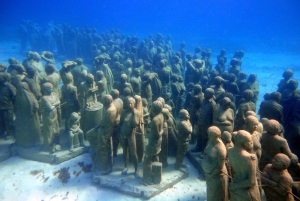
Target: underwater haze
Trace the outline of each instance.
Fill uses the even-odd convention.
[[[245,49],[249,48],[258,49],[261,47],[269,48],[271,52],[275,49],[282,51],[299,51],[300,33],[300,0],[278,0],[272,1],[262,0],[214,0],[210,1],[198,0],[177,0],[173,1],[167,0],[160,1],[142,0],[122,0],[118,1],[108,0],[102,0],[98,1],[94,0],[46,0],[42,1],[34,0],[14,0],[6,1],[2,0],[0,5],[1,15],[0,21],[2,28],[0,33],[3,39],[7,40],[12,39],[13,36],[17,37],[17,32],[11,33],[21,23],[21,19],[30,20],[38,24],[42,27],[52,20],[56,24],[68,24],[74,27],[83,27],[86,25],[93,28],[97,28],[98,32],[111,29],[118,29],[123,33],[143,37],[160,32],[165,36],[170,33],[173,38],[175,44],[184,41],[187,43],[187,49],[191,51],[194,49],[195,45],[206,46],[207,48],[217,42],[221,48],[238,49]]]

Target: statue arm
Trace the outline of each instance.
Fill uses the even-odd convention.
[[[219,150],[218,156],[217,159],[218,160],[216,168],[211,172],[210,176],[217,176],[221,174],[222,172],[223,174],[222,170],[225,165],[226,155],[226,150]]]
[[[245,173],[247,173],[247,179],[246,179],[243,181],[236,183],[230,183],[230,190],[233,190],[241,188],[249,188],[254,186],[255,184],[256,186],[256,160],[257,160],[255,155],[251,154],[251,157],[247,156],[246,160],[243,161],[243,164],[241,164],[245,169]]]

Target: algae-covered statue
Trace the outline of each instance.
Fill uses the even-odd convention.
[[[140,112],[136,109],[135,108],[135,99],[129,96],[128,101],[124,102],[124,104],[128,104],[122,113],[120,123],[119,139],[121,143],[123,150],[123,158],[125,166],[122,172],[123,175],[126,175],[128,171],[129,155],[130,154],[131,159],[133,163],[135,170],[135,177],[138,178],[140,177],[138,169],[138,163],[136,139],[136,134],[137,130],[141,130],[142,129],[138,129],[141,125],[142,121],[142,117]]]
[[[267,184],[267,185],[264,189],[267,201],[280,200],[289,201],[293,201],[294,199],[292,193],[292,188],[293,180],[291,176],[287,170],[290,164],[290,160],[289,157],[284,154],[279,153],[274,157],[271,164],[269,164],[265,167],[261,177],[263,183]]]
[[[190,118],[188,111],[184,109],[181,109],[179,113],[180,123],[178,124],[177,125],[178,134],[177,139],[177,151],[176,158],[175,169],[179,169],[183,166],[184,166],[183,162],[185,155],[187,151],[188,146],[191,134],[193,129],[191,124],[189,120]]]
[[[203,158],[202,163],[202,167],[204,171],[207,185],[207,200],[210,201],[223,200],[228,201],[228,181],[227,174],[228,176],[227,170],[225,165],[226,155],[226,149],[221,139],[221,132],[219,128],[215,126],[210,126],[207,131],[209,140],[204,150]]]
[[[15,123],[16,145],[23,147],[29,147],[40,144],[41,133],[40,128],[40,122],[38,113],[39,105],[38,101],[30,90],[28,84],[22,81],[17,90],[14,105],[14,110],[16,118]]]
[[[40,104],[40,110],[42,115],[43,123],[43,130],[42,134],[43,138],[43,146],[44,144],[43,151],[54,152],[58,150],[59,150],[59,146],[57,146],[59,143],[59,132],[58,115],[60,108],[60,101],[56,94],[52,92],[53,88],[52,84],[47,82],[42,85],[43,91],[44,93],[41,99]]]
[[[257,172],[257,159],[256,155],[248,153],[251,151],[253,145],[251,136],[248,132],[243,130],[239,130],[235,136],[235,146],[228,150],[228,156],[230,164],[234,172],[233,179],[229,186],[229,190],[231,191],[231,195],[230,200],[233,201],[249,200],[254,201],[259,201],[261,200],[256,176]]]
[[[70,151],[73,152],[75,148],[80,147],[78,146],[85,147],[86,145],[84,139],[84,134],[80,127],[80,117],[77,112],[72,112],[68,121],[68,134],[70,146]]]
[[[115,124],[117,117],[117,109],[113,103],[113,99],[111,95],[106,95],[104,98],[104,102],[103,117],[98,125],[86,133],[87,138],[92,148],[92,158],[94,165],[94,171],[96,175],[106,175],[110,173],[112,169],[113,162],[112,143],[112,138],[113,128]]]
[[[152,104],[151,108],[151,112],[153,116],[153,118],[149,125],[150,129],[149,140],[146,150],[145,157],[143,165],[143,180],[146,185],[150,185],[154,183],[154,179],[152,175],[152,163],[160,161],[159,160],[159,154],[161,150],[161,146],[162,138],[163,131],[164,117],[161,111],[163,107],[163,103],[160,101],[155,100]]]

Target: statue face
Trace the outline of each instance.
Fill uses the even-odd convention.
[[[251,137],[249,137],[247,141],[243,142],[243,144],[242,144],[244,148],[248,151],[251,151],[253,147],[253,143]]]

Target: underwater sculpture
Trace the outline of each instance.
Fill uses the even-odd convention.
[[[142,119],[141,113],[136,109],[135,108],[135,99],[129,96],[128,101],[124,102],[124,104],[128,104],[126,108],[127,109],[124,109],[121,115],[121,118],[119,126],[120,128],[119,135],[119,139],[123,149],[123,158],[125,167],[122,171],[122,175],[126,175],[128,171],[129,155],[130,154],[131,159],[133,163],[135,170],[135,177],[138,178],[140,177],[138,169],[138,158],[137,153],[136,136],[136,132],[139,130],[143,130],[137,127],[141,127]]]
[[[259,201],[261,200],[256,176],[257,172],[257,157],[253,154],[248,153],[252,148],[252,140],[251,136],[248,132],[243,130],[239,130],[235,136],[235,146],[228,150],[228,156],[230,164],[234,172],[233,179],[229,185],[229,189],[231,193],[230,201],[234,201],[247,200],[255,201]]]
[[[290,160],[289,157],[284,154],[279,153],[277,154],[276,154],[271,163],[267,165],[264,169],[262,174],[261,177],[263,183],[267,184],[267,185],[264,189],[267,201],[280,200],[289,201],[293,201],[294,199],[293,195],[292,194],[292,186],[293,180],[287,169],[290,164]]]
[[[113,128],[115,124],[116,118],[117,120],[118,111],[116,107],[113,103],[113,99],[111,95],[106,95],[104,98],[103,118],[100,120],[99,124],[89,131],[87,132],[86,136],[92,147],[92,152],[91,156],[93,161],[94,167],[94,173],[97,175],[105,175],[109,174],[112,170],[113,160],[112,136],[113,132]]]
[[[14,105],[14,111],[16,118],[15,123],[16,145],[23,147],[30,147],[40,144],[41,140],[40,121],[38,112],[39,108],[39,104],[33,93],[31,92],[27,83],[22,81],[17,90]]]
[[[43,95],[40,102],[40,111],[42,115],[43,121],[43,130],[42,134],[43,138],[43,151],[50,152],[54,152],[60,150],[59,142],[60,144],[59,135],[59,131],[58,114],[60,111],[60,101],[56,94],[53,92],[53,86],[52,84],[47,82],[42,85],[43,90],[44,94]]]
[[[184,158],[187,151],[188,146],[191,134],[193,129],[191,124],[189,120],[190,118],[188,111],[184,109],[181,109],[179,113],[180,122],[181,123],[177,124],[178,135],[177,138],[177,152],[176,156],[175,169],[179,169],[183,166],[184,168],[185,166],[183,163]]]
[[[80,117],[77,112],[72,112],[68,121],[68,129],[69,145],[70,143],[69,149],[72,153],[74,150],[74,149],[80,146],[82,147],[86,147],[86,145],[84,139],[84,134],[80,127]]]
[[[146,185],[150,185],[155,183],[155,178],[153,178],[152,173],[152,164],[155,162],[159,162],[159,154],[161,150],[162,137],[163,131],[164,117],[161,111],[163,108],[163,103],[157,100],[152,103],[151,109],[151,113],[153,116],[152,120],[149,125],[150,129],[149,140],[149,142],[146,148],[146,151],[143,166],[143,180]]]
[[[213,116],[213,125],[218,127],[221,131],[222,134],[225,131],[232,133],[234,126],[234,113],[230,106],[231,101],[227,96],[220,101],[220,106],[214,111]]]
[[[12,138],[13,136],[14,123],[13,118],[13,103],[16,95],[16,91],[15,87],[10,84],[9,85],[10,78],[10,74],[2,72],[0,72],[0,123],[1,121],[0,128],[0,136],[2,136],[6,139]]]
[[[228,175],[227,170],[225,164],[226,156],[226,152],[227,154],[226,148],[221,139],[221,132],[219,128],[215,126],[210,126],[207,131],[209,140],[208,141],[203,154],[202,167],[205,173],[206,182],[207,186],[207,200],[210,201],[222,200],[227,201],[228,199]]]

